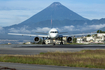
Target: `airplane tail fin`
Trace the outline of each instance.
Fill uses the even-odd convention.
[[[53,28],[52,19],[51,20],[51,28]]]

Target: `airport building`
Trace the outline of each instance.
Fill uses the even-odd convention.
[[[31,42],[27,42],[24,44],[31,44]]]
[[[78,37],[77,39],[77,43],[88,43],[86,44],[91,43],[105,43],[105,33],[98,33],[100,34],[95,34],[88,37],[84,36],[85,37]]]

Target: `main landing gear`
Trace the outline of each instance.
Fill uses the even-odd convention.
[[[60,42],[60,45],[63,45],[63,42]]]
[[[43,40],[42,44],[45,44],[45,41],[43,36]]]

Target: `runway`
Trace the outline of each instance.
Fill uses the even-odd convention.
[[[63,52],[75,52],[83,50],[88,50],[88,49],[92,50],[99,49],[105,49],[105,45],[58,45],[52,46],[54,45],[0,45],[0,54],[12,54],[16,55],[14,54],[25,55],[32,55],[39,54],[41,52],[54,52],[58,51]]]
[[[101,49],[105,49],[105,45],[61,45],[63,46],[59,45],[54,46],[52,45],[0,45],[0,54],[12,54],[17,55],[15,54],[24,55],[32,55],[39,54],[41,52],[54,52],[58,51],[63,52],[77,52],[83,50],[90,50],[88,49],[92,50]],[[0,62],[0,66],[6,67],[15,68],[18,70],[103,70],[105,69],[101,69],[87,68],[83,68],[69,67],[57,66],[43,65],[39,65],[25,64],[11,63],[4,63]]]

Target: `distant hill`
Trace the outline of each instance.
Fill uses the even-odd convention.
[[[105,24],[105,18],[103,18],[98,22]],[[105,27],[102,28],[98,30],[100,30],[105,31]]]

